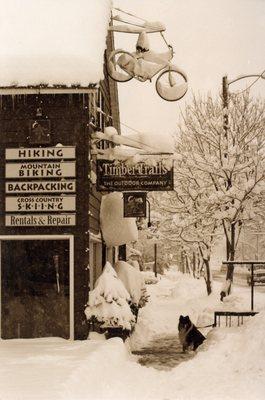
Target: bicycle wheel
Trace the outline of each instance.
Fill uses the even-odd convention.
[[[158,77],[156,81],[156,90],[159,96],[163,99],[167,101],[176,101],[181,99],[186,93],[188,89],[188,86],[186,74],[175,66],[170,66],[169,68],[163,71]]]
[[[130,53],[126,51],[120,50],[113,50],[110,55],[107,62],[107,70],[108,74],[114,81],[121,82],[126,82],[130,80],[134,77],[133,72],[134,67],[136,60],[134,56]]]

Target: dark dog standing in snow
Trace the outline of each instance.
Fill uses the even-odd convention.
[[[179,318],[178,330],[179,332],[179,339],[184,353],[187,350],[196,350],[203,342],[206,339],[191,321],[189,317],[190,316],[185,316],[185,317],[181,315]]]

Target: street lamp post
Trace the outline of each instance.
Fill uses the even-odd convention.
[[[228,156],[228,137],[229,131],[228,133],[229,123],[229,115],[228,111],[229,101],[229,86],[234,83],[240,80],[248,78],[257,78],[256,81],[260,78],[265,79],[265,69],[262,73],[258,74],[253,74],[241,75],[236,78],[232,80],[228,80],[228,79],[227,75],[223,76],[222,81],[222,88],[223,110],[223,122],[224,136],[226,143],[226,149],[224,155],[225,158],[229,157]],[[230,189],[228,185],[227,190]]]
[[[258,74],[253,74],[241,75],[234,79],[229,81],[227,76],[222,77],[222,91],[223,99],[224,119],[224,127],[225,135],[227,135],[228,127],[228,112],[229,92],[229,86],[234,83],[240,80],[248,78],[255,78],[259,79],[260,78],[265,79],[265,69],[262,73]]]
[[[228,156],[229,122],[229,115],[228,111],[229,101],[229,86],[234,83],[240,80],[248,78],[257,78],[257,80],[260,78],[265,79],[265,69],[262,73],[258,74],[253,74],[241,75],[236,78],[232,80],[228,80],[227,75],[223,76],[222,81],[222,88],[223,110],[223,121],[224,137],[226,144],[226,148],[224,153],[224,157],[227,158]],[[226,278],[232,281],[234,265],[232,264],[228,266]],[[226,243],[227,249],[226,247],[227,262],[229,259],[230,255],[228,237]],[[226,189],[228,190],[230,187],[229,182]],[[234,259],[234,254],[231,261],[235,260]]]
[[[223,121],[224,135],[226,140],[227,140],[228,124],[228,89],[229,83],[228,85],[228,80],[227,76],[224,76],[222,80],[222,85],[223,103]]]

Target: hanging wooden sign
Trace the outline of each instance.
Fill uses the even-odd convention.
[[[18,194],[41,193],[74,193],[76,190],[76,181],[72,179],[66,180],[45,180],[35,181],[37,180],[29,181],[7,181],[5,185],[6,193],[9,194]]]
[[[75,177],[75,162],[54,162],[49,161],[45,162],[36,162],[14,163],[6,163],[6,178],[56,178],[71,177]]]
[[[54,147],[20,148],[7,148],[5,151],[6,156],[6,160],[42,160],[47,159],[45,160],[64,159],[75,159],[75,146],[56,146]]]
[[[152,163],[152,165],[148,162],[140,162],[133,165],[128,165],[125,161],[97,159],[97,191],[130,191],[134,190],[139,191],[139,190],[148,191],[167,191],[174,190],[173,173],[173,160],[162,160]]]
[[[146,217],[146,199],[147,193],[145,192],[125,192],[127,193],[123,193],[124,207],[124,217]]]
[[[59,212],[64,211],[75,211],[76,207],[76,200],[75,196],[47,196],[43,195],[37,196],[38,195],[30,196],[6,196],[6,212],[12,212],[16,211],[25,212],[40,212],[55,211]]]
[[[76,215],[67,213],[68,214],[7,214],[5,217],[5,226],[12,227],[23,227],[28,226],[26,227],[32,226],[36,227],[49,226],[53,227],[64,226],[72,226],[76,225]]]

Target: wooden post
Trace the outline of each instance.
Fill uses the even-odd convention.
[[[222,86],[223,104],[223,120],[224,136],[227,141],[228,137],[228,81],[227,76],[224,76],[222,82]]]
[[[251,311],[254,311],[254,265],[252,262],[251,267]]]
[[[192,264],[193,262],[192,266],[193,264],[193,276],[195,279],[196,273],[195,274],[196,269],[196,256],[194,251],[193,254],[193,259]]]
[[[154,246],[154,269],[155,277],[157,277],[157,243],[155,243]]]

